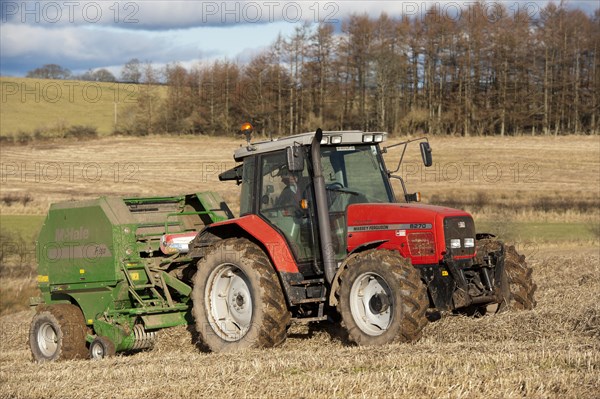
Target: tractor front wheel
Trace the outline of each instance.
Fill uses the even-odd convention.
[[[516,251],[515,246],[505,246],[505,251],[504,272],[500,284],[502,296],[502,301],[498,304],[496,312],[499,312],[510,309],[521,310],[532,310],[537,304],[534,296],[537,286],[533,281],[533,269],[526,264],[525,256],[520,254]],[[477,255],[479,263],[483,263],[483,256],[487,256],[489,253],[499,251],[503,243],[494,239],[485,239],[477,241]]]
[[[272,347],[281,344],[285,339],[290,317],[277,275],[269,259],[259,247],[247,240],[234,238],[223,240],[213,244],[204,257],[198,262],[192,295],[193,307],[192,311],[195,321],[197,331],[204,343],[214,352],[224,352],[247,348]]]
[[[387,250],[371,250],[356,256],[348,261],[346,268],[341,274],[339,287],[337,291],[338,301],[338,308],[350,340],[360,345],[381,345],[394,342],[410,342],[418,340],[427,321],[425,314],[428,304],[426,286],[421,282],[419,274],[409,261],[396,252]]]
[[[40,362],[61,360],[82,359],[87,357],[86,340],[86,327],[84,318],[82,312],[77,306],[70,304],[56,304],[58,305],[40,306],[32,321],[30,329],[29,338],[30,347],[34,360]]]

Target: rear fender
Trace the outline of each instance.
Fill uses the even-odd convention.
[[[198,239],[199,243],[210,243],[216,240],[234,237],[245,237],[249,238],[263,248],[273,263],[274,268],[280,273],[299,273],[298,267],[287,243],[280,233],[258,216],[254,215],[247,215],[239,218],[231,219],[209,225],[199,234]]]
[[[381,240],[377,240],[365,243],[364,243],[353,249],[350,253],[351,254],[362,252],[366,250],[376,248],[378,247],[384,243],[390,241],[387,239],[383,239]]]

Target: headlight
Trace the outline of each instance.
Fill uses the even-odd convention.
[[[326,145],[329,144],[329,137],[323,137],[321,140],[320,144],[322,145]]]
[[[331,144],[341,144],[342,142],[342,136],[332,136],[331,139]]]
[[[373,142],[373,134],[366,134],[364,135],[363,136],[363,142]]]
[[[464,244],[465,248],[471,248],[475,246],[475,242],[474,238],[465,238],[464,240]]]
[[[383,142],[383,138],[384,138],[383,134],[378,134],[374,135],[374,142],[378,143]]]
[[[450,241],[450,245],[452,249],[460,248],[461,246],[461,244],[460,239],[451,239]]]

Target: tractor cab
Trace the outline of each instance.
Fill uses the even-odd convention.
[[[276,229],[286,239],[298,264],[305,268],[312,268],[316,274],[322,271],[322,260],[318,224],[317,198],[314,188],[314,162],[311,147],[315,133],[306,133],[281,139],[250,144],[237,150],[234,159],[244,163],[220,175],[220,180],[236,180],[241,186],[240,216],[256,214]],[[387,133],[367,133],[359,131],[322,132],[318,153],[325,189],[325,200],[332,239],[332,248],[336,262],[340,262],[347,256],[346,247],[347,226],[346,211],[350,204],[364,204],[391,203],[396,202],[382,155],[380,144],[386,140]]]
[[[306,133],[269,141],[251,143],[250,135],[246,129],[247,144],[235,151],[234,160],[243,163],[219,175],[221,181],[236,181],[241,187],[240,220],[247,220],[251,217],[268,227],[276,238],[276,243],[266,244],[259,239],[269,252],[269,246],[284,247],[283,252],[290,253],[286,260],[295,273],[286,273],[282,279],[290,302],[301,301],[298,313],[325,319],[322,308],[313,308],[326,300],[335,275],[351,254],[375,248],[390,240],[379,238],[358,243],[357,239],[362,240],[361,228],[370,223],[364,212],[366,206],[376,209],[397,202],[390,181],[390,173],[385,165],[380,145],[386,141],[388,135],[383,132],[339,131],[319,131],[315,133]],[[431,152],[426,141],[423,150],[425,165],[431,165]],[[401,199],[404,204],[417,199],[418,195],[405,193]],[[296,285],[309,280],[309,287]],[[351,242],[355,247],[349,250]]]

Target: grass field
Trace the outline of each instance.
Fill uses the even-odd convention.
[[[51,130],[59,129],[74,125],[89,125],[97,128],[100,135],[107,135],[113,132],[115,124],[115,112],[118,121],[119,113],[123,112],[125,108],[136,102],[140,87],[132,84],[38,79],[0,77],[0,136],[16,135],[20,132],[31,133],[36,129]],[[159,88],[160,92],[166,93],[166,89]]]
[[[474,319],[450,315],[428,325],[421,340],[414,344],[367,348],[348,346],[329,324],[312,327],[292,324],[288,341],[280,348],[231,354],[204,353],[194,345],[192,334],[184,328],[162,331],[155,349],[96,362],[74,361],[52,364],[33,364],[27,346],[28,325],[33,314],[27,308],[27,297],[35,295],[33,258],[8,257],[0,270],[0,397],[20,398],[155,397],[315,397],[596,398],[600,389],[600,307],[596,297],[600,289],[600,245],[600,139],[576,136],[552,138],[431,138],[435,165],[427,170],[419,166],[416,147],[408,153],[402,171],[410,190],[421,190],[424,201],[465,208],[474,214],[478,228],[498,233],[527,256],[538,285],[536,310],[525,312],[514,312]],[[136,138],[106,137],[84,143],[61,141],[0,148],[1,169],[0,220],[2,231],[14,231],[23,237],[31,237],[40,225],[50,203],[63,200],[91,198],[101,195],[154,196],[213,190],[219,192],[235,212],[239,207],[237,185],[217,182],[219,173],[233,166],[232,153],[242,140],[205,137],[160,137]],[[392,150],[385,156],[389,167],[396,162],[400,151]]]
[[[30,237],[36,237],[43,223],[45,217],[42,215],[0,215],[0,226],[4,229],[11,231],[25,238]]]
[[[0,318],[0,397],[21,398],[79,398],[100,397],[125,398],[240,397],[328,397],[495,398],[597,398],[600,387],[600,308],[595,294],[600,293],[600,260],[597,251],[588,249],[577,254],[562,252],[530,260],[539,287],[537,295],[538,306],[532,311],[507,313],[475,319],[460,316],[446,317],[427,326],[422,339],[415,344],[393,345],[374,348],[350,346],[339,339],[331,325],[326,324],[311,329],[302,325],[292,325],[288,339],[282,347],[266,350],[252,350],[231,354],[203,353],[195,347],[191,334],[184,327],[161,331],[157,345],[153,350],[97,361],[82,360],[50,364],[34,364],[27,348],[27,330],[32,314],[27,311]]]

